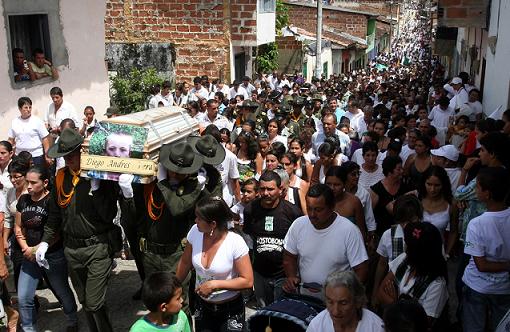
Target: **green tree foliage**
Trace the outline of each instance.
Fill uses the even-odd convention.
[[[257,61],[256,60],[258,72],[269,72],[274,70],[278,68],[278,57],[279,55],[277,42],[263,45],[258,48]],[[289,18],[288,13],[288,7],[280,0],[276,0],[276,20],[275,24],[277,36],[282,34],[281,30],[288,25]]]
[[[129,114],[145,110],[147,98],[150,94],[150,87],[154,85],[161,85],[164,80],[156,71],[154,68],[142,69],[134,68],[128,71],[119,71],[117,75],[111,79],[111,95],[112,103],[117,106],[122,114]]]
[[[288,9],[287,5],[282,2],[281,0],[277,0],[276,5],[276,29],[277,35],[281,35],[281,31],[284,27],[288,26],[289,18],[288,13]]]

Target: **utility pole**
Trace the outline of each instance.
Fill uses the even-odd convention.
[[[322,50],[321,46],[322,40],[322,0],[317,0],[317,22],[316,45],[316,58],[315,75],[319,80],[321,77],[322,71],[322,67],[321,54]]]

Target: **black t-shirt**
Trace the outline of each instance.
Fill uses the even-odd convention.
[[[16,207],[17,211],[21,213],[21,226],[28,246],[32,247],[38,245],[41,241],[44,230],[44,225],[46,224],[48,217],[48,206],[50,195],[45,196],[44,198],[38,201],[33,201],[29,194],[25,194],[19,197]],[[52,245],[48,253],[62,247],[62,242],[60,241]]]
[[[405,194],[411,190],[402,183],[395,195],[391,195],[384,187],[382,180],[375,184],[376,185],[371,186],[371,190],[378,195],[378,202],[373,210],[376,222],[376,234],[380,237],[388,229],[394,224],[394,220],[393,216],[389,213],[386,207],[389,203],[395,200],[399,197]]]
[[[283,265],[283,242],[288,230],[295,219],[302,216],[301,210],[294,205],[285,200],[281,199],[277,207],[273,209],[266,209],[261,206],[260,199],[256,199],[245,207],[244,212],[244,222],[243,231],[252,237],[254,242],[253,255],[253,269],[258,273],[267,278],[279,278],[284,276]]]

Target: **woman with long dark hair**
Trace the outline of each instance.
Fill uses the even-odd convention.
[[[418,136],[415,141],[415,154],[409,156],[404,166],[404,176],[407,180],[406,183],[411,187],[415,189],[422,181],[423,176],[427,171],[432,164],[430,152],[432,145],[431,140],[426,136]]]
[[[404,238],[406,245],[405,252],[389,263],[389,271],[379,288],[378,299],[383,304],[395,303],[400,296],[404,295],[416,299],[423,307],[428,316],[431,327],[437,326],[435,321],[445,313],[445,307],[448,299],[447,280],[447,268],[442,249],[443,242],[440,233],[436,227],[429,223],[409,223],[404,230]]]
[[[449,226],[446,254],[449,256],[455,245],[458,234],[458,224],[456,216],[456,207],[452,203],[451,183],[447,174],[443,167],[436,166],[431,166],[424,175],[423,180],[418,189],[419,196],[422,202],[423,210],[423,221],[428,222],[437,227],[443,239],[445,231]]]
[[[240,176],[239,180],[243,182],[248,179],[255,177],[256,174],[261,174],[263,165],[263,160],[261,155],[258,150],[258,146],[255,138],[253,134],[249,132],[241,131],[235,143],[237,147],[237,160],[238,168]]]
[[[250,289],[253,285],[253,272],[248,253],[248,247],[241,236],[228,230],[228,223],[233,220],[233,216],[228,206],[220,197],[210,197],[199,200],[196,206],[196,224],[192,227],[187,236],[187,245],[177,267],[176,276],[181,281],[185,279],[192,267],[196,270],[196,286],[195,291],[198,297],[198,313],[195,317],[195,328],[198,332],[203,331],[218,332],[228,331],[228,325],[236,324],[242,331],[245,324],[245,312],[244,303],[240,291],[246,289]]]

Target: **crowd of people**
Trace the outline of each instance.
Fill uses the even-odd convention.
[[[10,330],[36,331],[38,301],[35,295],[39,281],[44,280],[57,297],[66,316],[69,331],[78,331],[77,307],[68,277],[84,309],[90,331],[113,331],[104,299],[115,253],[134,257],[141,285],[133,299],[142,299],[150,313],[136,321],[130,331],[191,331],[249,331],[244,308],[252,295],[260,309],[293,293],[315,299],[325,307],[310,323],[307,331],[446,331],[454,322],[465,331],[494,330],[510,308],[510,210],[508,206],[510,151],[510,109],[499,120],[486,117],[479,99],[481,95],[466,73],[446,79],[443,66],[430,55],[431,36],[415,11],[410,11],[389,53],[382,53],[365,68],[306,82],[302,76],[275,72],[233,82],[231,86],[204,76],[177,85],[173,93],[170,82],[151,88],[146,107],[181,106],[199,123],[200,135],[161,146],[157,178],[151,184],[135,184],[131,174],[119,174],[115,181],[80,177],[80,154],[84,138],[94,131],[94,108],[88,105],[80,122],[73,106],[63,99],[63,91],[57,87],[50,90],[52,101],[43,120],[31,114],[32,101],[26,96],[18,100],[20,116],[14,119],[6,141],[0,141],[0,214],[3,218],[2,245],[7,259],[0,258],[0,279],[5,280],[9,273],[5,260],[12,262],[16,290],[8,290],[4,282],[1,297]],[[457,279],[448,278],[448,266],[457,268]],[[16,291],[19,320],[9,292]],[[109,107],[106,117],[119,115],[116,107]],[[129,243],[129,255],[123,245]]]

